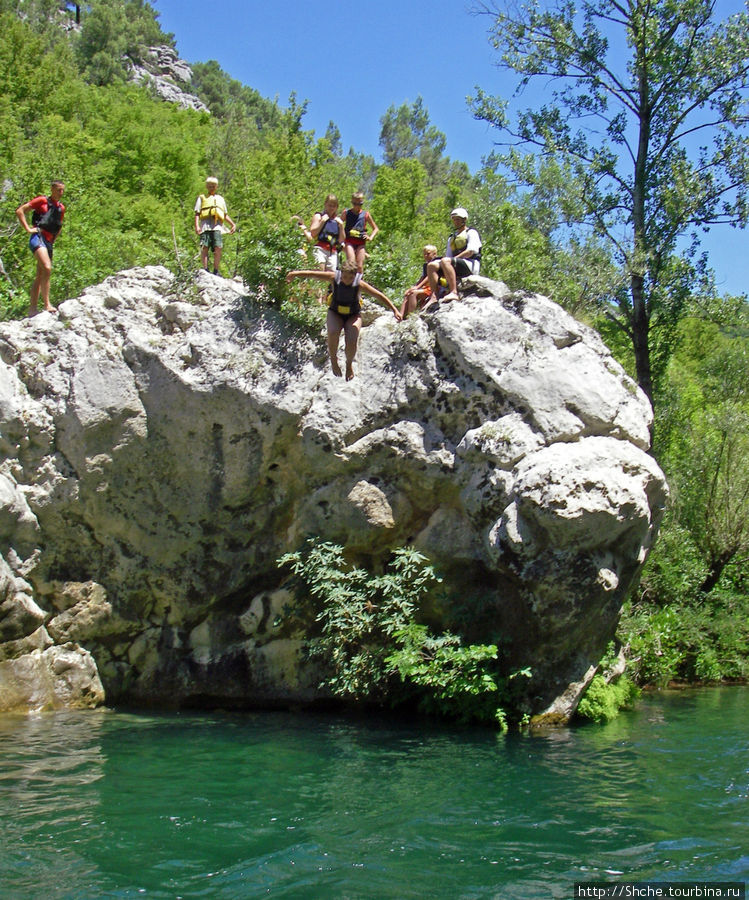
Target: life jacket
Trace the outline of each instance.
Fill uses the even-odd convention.
[[[352,209],[345,210],[345,234],[347,239],[350,238],[357,242],[364,242],[366,235],[366,213],[363,209],[358,213]]]
[[[324,249],[333,251],[340,242],[340,225],[333,219],[328,219],[320,230],[316,239],[317,245]],[[322,213],[317,214],[322,216]]]
[[[43,212],[33,210],[32,215],[32,224],[51,235],[56,236],[61,229],[64,212],[64,208],[61,204],[57,204],[51,197],[46,197],[47,209]]]
[[[451,240],[451,246],[454,253],[458,253],[464,250],[468,242],[467,233],[467,229],[464,229],[461,233],[453,233]]]
[[[200,198],[201,202],[200,219],[206,219],[213,216],[219,223],[223,223],[227,213],[223,199],[217,195],[202,195],[201,193]]]
[[[360,291],[361,273],[357,272],[351,285],[344,284],[341,278],[341,269],[336,271],[328,306],[331,310],[343,316],[354,315],[360,313],[360,304],[359,295]]]
[[[454,256],[466,249],[468,242],[468,231],[473,229],[466,228],[459,232],[453,232],[450,238],[450,245]],[[479,234],[479,250],[470,259],[481,261],[481,243]]]

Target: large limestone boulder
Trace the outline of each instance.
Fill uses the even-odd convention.
[[[47,682],[55,668],[39,660],[59,649],[92,656],[109,702],[224,706],[311,702],[320,698],[320,674],[310,667],[277,559],[312,535],[343,544],[356,563],[381,569],[394,548],[412,543],[428,554],[461,607],[467,638],[480,641],[500,633],[507,668],[531,667],[526,700],[538,717],[563,721],[570,715],[615,629],[621,602],[651,546],[667,495],[663,475],[647,452],[651,411],[645,398],[610,355],[598,336],[544,297],[517,293],[484,278],[470,279],[463,300],[402,323],[369,309],[352,383],[331,374],[321,332],[299,329],[267,305],[246,296],[241,283],[200,273],[188,294],[180,296],[167,269],[152,267],[120,273],[49,314],[0,326],[0,642],[0,663]],[[69,702],[96,701],[95,684],[91,683]],[[54,702],[27,690],[30,705]]]

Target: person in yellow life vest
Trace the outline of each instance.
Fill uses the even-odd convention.
[[[428,262],[427,269],[429,281],[433,294],[427,306],[431,306],[439,295],[440,279],[444,278],[448,292],[441,298],[443,302],[458,300],[457,282],[470,275],[479,275],[482,245],[480,235],[476,229],[467,227],[468,212],[459,206],[450,213],[454,230],[448,241],[445,256]]]
[[[195,218],[195,232],[200,236],[201,258],[201,264],[206,271],[210,271],[209,266],[209,251],[213,251],[213,274],[218,276],[223,244],[222,238],[227,229],[225,223],[229,226],[228,233],[233,234],[236,230],[236,225],[229,216],[224,198],[217,193],[218,180],[212,176],[205,179],[206,193],[200,195],[197,199],[194,210]]]
[[[334,271],[338,268],[338,252],[343,243],[344,235],[344,222],[338,214],[339,201],[335,195],[329,193],[325,199],[323,212],[315,212],[310,223],[309,232],[314,243],[313,252],[314,259],[320,269]]]
[[[364,195],[360,190],[351,195],[351,208],[344,210],[343,216],[344,224],[344,247],[347,260],[355,262],[358,271],[362,274],[367,255],[366,244],[374,238],[380,232],[369,211],[363,210]]]

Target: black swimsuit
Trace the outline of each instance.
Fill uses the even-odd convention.
[[[359,315],[361,310],[359,297],[360,291],[361,273],[357,272],[351,285],[346,285],[341,279],[341,270],[336,270],[335,279],[332,286],[332,292],[329,303],[329,309],[341,316],[344,322]]]

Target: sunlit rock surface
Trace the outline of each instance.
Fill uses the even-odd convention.
[[[192,77],[192,70],[189,64],[178,57],[176,51],[168,45],[149,47],[141,64],[130,63],[130,80],[150,86],[161,99],[174,103],[182,108],[208,112],[208,107],[196,96],[190,92]]]
[[[130,704],[248,706],[308,703],[321,698],[320,673],[310,667],[277,559],[312,535],[343,544],[354,562],[381,569],[395,547],[414,544],[429,556],[464,611],[467,639],[479,641],[500,632],[507,668],[531,667],[526,701],[543,720],[566,721],[613,634],[621,603],[653,540],[667,495],[663,475],[647,453],[650,405],[595,334],[544,297],[510,292],[504,285],[477,277],[467,283],[464,299],[400,324],[390,315],[368,309],[353,382],[347,384],[331,374],[322,333],[300,331],[268,305],[248,297],[241,283],[200,273],[195,284],[180,294],[166,268],[150,267],[120,273],[61,306],[60,312],[0,325],[0,709],[102,702]]]

